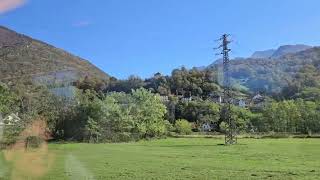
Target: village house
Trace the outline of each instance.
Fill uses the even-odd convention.
[[[192,97],[183,97],[181,100],[185,102],[189,102],[193,100]]]
[[[246,106],[246,101],[244,99],[240,99],[238,102],[238,106],[242,108],[245,108]]]
[[[18,116],[19,115],[17,115],[13,113],[8,116],[4,118],[3,117],[1,113],[0,114],[0,140],[2,139],[3,135],[3,131],[5,126],[9,126],[13,125],[21,120]]]
[[[169,102],[169,97],[167,96],[160,96],[160,100],[163,102]]]
[[[261,108],[264,107],[266,100],[266,99],[263,95],[259,94],[256,95],[251,99],[250,106],[257,108]]]
[[[252,103],[255,103],[256,104],[264,101],[265,99],[265,97],[260,94],[255,95],[252,99]]]
[[[222,96],[219,94],[210,94],[209,97],[210,95],[210,100],[216,103],[221,104],[223,100]]]
[[[2,124],[8,126],[9,126],[13,125],[21,120],[18,116],[17,114],[13,113],[9,115],[2,120]]]
[[[201,131],[205,132],[209,132],[214,131],[216,127],[214,123],[210,122],[212,123],[210,123],[206,122],[208,123],[203,123],[201,126]]]

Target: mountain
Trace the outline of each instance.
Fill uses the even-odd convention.
[[[71,83],[83,78],[88,77],[106,81],[110,80],[110,76],[108,75],[88,61],[73,55],[63,50],[27,36],[17,33],[5,27],[0,26],[0,81],[14,83],[19,80],[31,80],[35,82],[51,84],[52,83]]]
[[[281,46],[273,53],[271,57],[274,58],[278,58],[287,54],[296,53],[307,50],[308,49],[312,48],[312,46],[305,45],[301,44],[296,44],[298,45],[287,45]]]
[[[295,53],[306,50],[312,48],[312,46],[305,45],[301,44],[296,44],[298,45],[285,45],[278,47],[280,48],[275,49],[271,49],[262,51],[258,51],[254,52],[251,58],[263,59],[264,58],[278,58],[287,54]]]
[[[254,52],[252,56],[250,57],[253,58],[268,58],[272,57],[272,55],[277,51],[274,49],[271,49],[263,51],[258,51]]]
[[[292,53],[287,53],[291,46],[283,46],[278,49],[277,55],[274,55],[274,58],[248,58],[238,61],[231,61],[230,66],[231,76],[232,80],[236,85],[240,85],[248,89],[253,92],[259,91],[263,91],[271,93],[279,92],[285,87],[289,84],[295,81],[298,74],[304,67],[315,69],[320,72],[320,47],[307,48],[306,46],[299,46],[308,49]],[[211,64],[207,69],[212,71],[219,72],[221,69],[222,64],[217,64],[213,66]],[[295,48],[290,49],[298,50],[300,48]],[[283,55],[279,55],[282,53]]]
[[[216,65],[221,64],[223,63],[223,59],[221,58],[216,60],[213,62],[213,63],[206,67],[212,67]],[[237,57],[229,60],[234,61],[240,61],[246,59],[241,57]],[[201,69],[201,68],[204,69],[203,67],[198,68]]]

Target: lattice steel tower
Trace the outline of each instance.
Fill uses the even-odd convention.
[[[223,49],[222,50],[221,54],[223,55],[223,86],[224,90],[223,97],[223,106],[221,110],[221,120],[227,124],[225,138],[225,144],[228,145],[232,145],[237,143],[237,138],[236,125],[234,119],[232,118],[231,111],[231,107],[233,99],[232,98],[231,90],[230,73],[229,69],[230,65],[229,52],[232,50],[228,48],[228,45],[231,41],[228,40],[229,34],[225,34],[218,40],[222,41],[222,45],[218,47]]]

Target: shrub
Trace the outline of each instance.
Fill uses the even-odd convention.
[[[226,133],[228,126],[229,125],[225,122],[221,122],[220,127],[220,129],[222,133]]]
[[[164,122],[167,132],[168,135],[169,133],[174,131],[175,130],[172,124],[167,120],[164,121]]]
[[[191,122],[190,124],[187,120],[181,119],[179,120],[177,120],[175,124],[175,128],[177,133],[185,135],[191,134],[192,133],[192,129]]]

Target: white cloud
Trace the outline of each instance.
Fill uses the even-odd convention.
[[[24,3],[25,5],[26,0],[0,0],[0,13],[5,13],[9,11],[19,7],[23,5]]]

